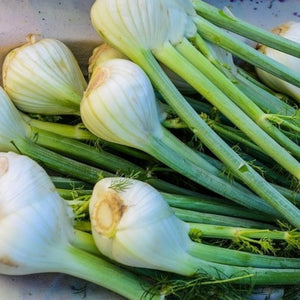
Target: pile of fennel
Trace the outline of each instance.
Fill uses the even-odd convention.
[[[219,298],[225,297],[228,287],[233,288],[229,298],[248,297],[247,290],[255,286],[277,285],[286,287],[300,284],[300,194],[297,189],[300,173],[300,126],[297,93],[300,85],[299,54],[298,23],[288,23],[292,28],[286,37],[264,31],[233,16],[228,10],[219,10],[201,0],[129,0],[96,0],[91,8],[91,23],[105,42],[95,49],[89,60],[88,79],[84,76],[73,54],[62,42],[55,39],[29,36],[29,42],[7,54],[3,67],[3,86],[0,90],[0,174],[2,218],[0,273],[17,275],[48,272],[63,272],[94,282],[112,290],[129,299],[179,297],[187,293],[192,300],[200,295],[209,286]],[[238,40],[223,29],[229,30],[258,42],[262,53]],[[235,64],[235,56],[251,65],[250,72]],[[282,54],[283,60],[270,54]],[[23,226],[10,226],[21,221]],[[293,64],[285,64],[288,57]]]

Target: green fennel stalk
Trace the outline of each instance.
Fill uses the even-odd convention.
[[[199,123],[205,122],[190,108],[188,113],[184,108],[186,107],[182,105],[182,99],[176,91],[170,91],[174,88],[168,89],[166,87],[171,85],[167,83],[168,78],[161,79],[156,78],[161,75],[157,68],[156,71],[149,75],[152,79],[162,94],[166,98],[182,120],[184,120],[193,131],[208,148],[222,161],[228,166],[237,177],[242,179],[249,187],[269,203],[281,211],[281,213],[286,214],[288,208],[283,208],[285,200],[283,199],[281,194],[274,192],[273,188],[266,182],[244,161],[216,135],[212,132],[203,124],[201,124],[202,130],[196,129],[198,127],[199,129]],[[183,64],[179,64],[180,59],[175,59],[178,55],[173,56],[164,52],[164,57],[163,62],[168,65],[165,60],[167,60],[182,73],[182,68]],[[295,222],[296,216],[300,213],[291,206],[291,213],[295,213],[294,217],[287,217],[291,222]],[[216,97],[215,90],[214,88],[214,92],[211,91],[207,91],[207,97],[211,96]],[[162,53],[159,53],[159,57],[162,58]],[[176,67],[174,61],[178,62]],[[187,70],[186,74],[191,74]],[[274,199],[278,203],[274,203]]]
[[[180,219],[186,222],[195,223],[218,225],[223,226],[232,226],[250,228],[256,228],[264,229],[266,228],[271,229],[275,229],[278,227],[272,224],[261,221],[255,221],[250,219],[235,217],[227,216],[222,214],[208,213],[191,210],[173,207],[172,208],[174,214]]]
[[[213,104],[229,119],[244,132],[258,145],[267,153],[291,173],[298,177],[298,167],[300,170],[300,165],[296,159],[292,158],[289,154],[289,151],[298,158],[300,157],[300,147],[294,143],[279,130],[270,123],[267,115],[243,93],[239,90],[237,86],[216,68],[193,46],[186,40],[184,40],[175,47],[181,53],[226,95],[252,119],[258,126],[255,126],[243,113],[233,109],[229,102],[226,102],[224,97],[220,97],[214,100]],[[282,153],[282,159],[278,154],[278,153]],[[234,118],[232,116],[234,110]]]
[[[253,40],[269,46],[273,48],[297,57],[300,57],[300,47],[299,43],[285,39],[277,35],[263,29],[259,27],[234,16],[231,13],[229,14],[209,4],[204,1],[198,0],[192,0],[194,7],[199,15],[213,23],[218,26],[226,29]]]
[[[24,119],[28,125],[37,129],[48,131],[53,133],[58,134],[64,137],[85,141],[89,141],[95,144],[99,144],[104,147],[115,150],[121,153],[134,157],[145,160],[151,160],[151,157],[140,151],[131,148],[101,140],[90,132],[84,127],[82,123],[76,125],[72,125],[63,123],[56,123],[38,120],[38,119],[31,118],[27,115],[23,114]],[[57,114],[59,114],[59,110],[57,110]]]
[[[224,31],[200,16],[196,16],[194,19],[199,34],[205,39],[213,43],[230,52],[253,65],[258,67],[274,75],[291,83],[296,86],[300,86],[300,74],[294,71],[280,63],[264,55],[263,54],[228,34]]]
[[[245,135],[238,130],[230,126],[221,123],[214,120],[203,114],[200,114],[212,128],[225,140],[231,143],[236,143],[243,148],[251,149],[257,154],[255,157],[247,154],[241,151],[242,150],[237,151],[239,155],[253,167],[269,181],[274,183],[274,182],[289,188],[291,187],[291,180],[285,176],[283,176],[277,172],[274,171],[269,167],[265,164],[261,163],[262,156],[266,157],[263,151],[256,145],[247,139],[246,139]],[[177,117],[171,119],[167,119],[163,121],[163,125],[167,128],[172,129],[181,129],[188,128],[186,124]],[[199,155],[203,157],[213,165],[223,172],[228,173],[229,171],[222,163],[207,155],[203,152],[198,152],[198,156]],[[273,161],[268,163],[272,166],[275,165]],[[269,162],[270,159],[271,158],[267,157]]]
[[[229,80],[260,108],[266,113],[265,117],[267,120],[269,115],[276,117],[276,123],[281,125],[283,121],[287,127],[292,129],[297,128],[295,125],[300,125],[299,112],[296,107],[293,107],[287,103],[283,99],[279,99],[272,90],[256,80],[253,76],[249,75],[246,71],[235,65],[233,59],[232,54],[217,46],[202,39],[198,33],[193,40],[193,42],[206,58],[225,75],[227,76]],[[256,113],[262,114],[255,108]]]
[[[214,238],[229,239],[239,239],[245,237],[253,239],[261,239],[282,240],[288,242],[294,240],[292,239],[298,240],[298,244],[300,241],[300,235],[299,231],[286,231],[276,230],[248,228],[242,228],[226,226],[218,226],[209,224],[205,224],[193,223],[189,223],[191,230],[195,229],[199,230],[200,237]]]

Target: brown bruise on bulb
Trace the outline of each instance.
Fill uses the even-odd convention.
[[[97,60],[102,53],[108,49],[108,45],[105,43],[102,44],[94,49],[91,56],[90,55],[89,62],[88,71],[90,78],[96,65]]]
[[[272,32],[275,34],[280,35],[284,35],[288,30],[289,32],[290,27],[290,23],[288,22],[283,24],[282,24],[277,27],[272,29]]]
[[[104,194],[102,194],[100,199],[95,203],[91,216],[91,222],[94,230],[98,233],[110,238],[114,237],[118,225],[123,215],[127,208],[123,201],[117,192],[113,191],[109,191]]]
[[[87,88],[85,92],[85,96],[86,96],[95,89],[105,83],[106,81],[110,76],[110,71],[109,69],[104,67],[100,67],[96,66],[93,72],[91,79]]]
[[[257,44],[255,48],[257,48],[255,49],[259,51],[264,54],[265,54],[266,46],[262,44]]]
[[[20,266],[15,262],[8,256],[3,256],[1,257],[0,258],[0,264],[2,264],[10,267],[14,267],[16,268]]]
[[[291,25],[288,21],[287,23],[284,23],[272,29],[271,32],[275,34],[280,36],[285,35],[285,33],[289,31]],[[261,44],[257,44],[256,49],[265,54],[266,52],[267,47],[265,45]]]
[[[119,58],[122,59],[129,59],[125,55],[116,49],[112,47],[107,43],[102,43],[101,45],[94,49],[92,55],[89,59],[89,66],[88,70],[89,72],[89,76],[91,77],[93,73],[95,68],[105,62],[111,59]]]
[[[9,162],[7,158],[5,157],[0,157],[0,176],[3,176],[8,170],[9,166]]]

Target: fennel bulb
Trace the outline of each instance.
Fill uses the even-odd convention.
[[[3,84],[4,88],[12,100],[19,109],[25,112],[47,114],[78,114],[79,110],[79,104],[87,84],[76,60],[72,53],[66,45],[57,40],[48,38],[37,41],[31,36],[29,42],[9,52],[4,61],[3,70]]]
[[[108,44],[106,43],[102,43],[97,47],[93,50],[92,54],[89,59],[88,71],[89,77],[91,77],[94,69],[102,63],[110,59],[119,58],[123,59],[127,59],[127,58],[123,53],[112,47]]]
[[[14,146],[14,141],[20,139],[26,139],[26,137],[30,135],[31,131],[30,128],[22,118],[17,110],[2,87],[0,87],[0,105],[1,109],[0,126],[0,151],[16,151],[15,144]]]
[[[137,180],[120,178],[103,178],[94,186],[89,205],[92,233],[96,246],[106,256],[124,265],[161,270],[188,276],[200,274],[206,274],[210,280],[224,279],[237,277],[237,282],[251,283],[251,279],[258,284],[266,283],[271,284],[281,283],[289,284],[288,278],[293,278],[300,283],[300,260],[282,258],[251,254],[193,242],[189,238],[189,226],[177,218],[160,193],[148,184]],[[282,273],[277,275],[279,268]]]
[[[261,81],[274,90],[280,92],[289,96],[296,101],[300,102],[300,88],[292,84],[269,73],[257,67],[256,66],[256,71]],[[264,45],[260,44],[256,47],[260,52],[269,57],[290,68],[290,69],[300,73],[300,58],[285,53]],[[293,41],[300,43],[300,22],[290,22],[284,23],[273,29],[272,28],[272,32],[280,36]]]
[[[94,70],[93,75],[85,92],[80,107],[82,120],[85,126],[94,134],[101,138],[110,142],[121,144],[142,149],[149,143],[148,138],[152,133],[158,136],[162,136],[162,127],[160,122],[157,104],[152,86],[142,69],[130,61],[122,59],[112,59],[103,63]]]
[[[0,154],[0,226],[0,274],[17,275],[48,272],[61,272],[82,278],[101,285],[114,291],[130,299],[140,299],[147,288],[147,283],[109,263],[72,246],[72,241],[75,241],[75,235],[72,223],[72,215],[65,202],[61,199],[52,182],[43,168],[26,156],[9,152]],[[157,299],[163,299],[161,295],[153,295]]]
[[[1,205],[0,258],[0,273],[17,275],[33,273],[43,271],[47,269],[51,270],[56,256],[61,252],[68,240],[71,240],[73,233],[71,219],[66,206],[56,191],[50,179],[46,173],[37,163],[25,156],[16,154],[12,152],[0,153],[0,191]]]
[[[180,42],[184,36],[190,37],[194,36],[196,32],[196,28],[190,16],[195,13],[190,1],[184,1],[180,0],[172,1],[171,0],[165,1],[160,0],[146,1],[133,1],[125,2],[118,0],[96,0],[91,9],[91,19],[94,27],[104,40],[108,40],[116,48],[129,57],[138,49],[160,49],[164,43],[168,41],[172,43]],[[147,25],[143,20],[152,20]],[[124,27],[124,31],[119,29]]]
[[[130,266],[165,270],[181,274],[190,275],[195,273],[197,267],[192,263],[188,263],[189,257],[187,250],[189,238],[188,233],[189,227],[182,221],[178,219],[159,193],[154,190],[151,186],[145,183],[131,179],[114,178],[105,178],[97,183],[94,187],[92,196],[90,200],[89,209],[92,228],[92,233],[97,246],[103,254],[117,261]],[[185,261],[186,259],[187,263],[179,263]]]

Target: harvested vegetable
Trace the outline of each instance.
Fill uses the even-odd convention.
[[[60,114],[79,114],[79,107],[82,96],[87,84],[77,61],[72,53],[66,45],[59,41],[54,39],[42,39],[35,42],[35,36],[30,36],[29,42],[20,47],[13,50],[6,56],[3,67],[3,86],[11,99],[19,109],[26,112],[46,114],[57,114],[58,110]]]
[[[257,73],[261,81],[274,90],[281,92],[288,95],[293,99],[300,102],[300,88],[273,75],[272,75],[265,71],[258,68],[256,68]],[[293,70],[300,73],[300,58],[282,52],[266,46],[261,44],[259,44],[257,48],[260,52],[269,57],[279,62]],[[289,22],[282,24],[272,30],[272,32],[281,36],[287,39],[300,43],[300,22]]]
[[[142,279],[104,260],[89,254],[73,246],[72,242],[75,238],[72,222],[72,216],[66,205],[60,197],[47,174],[37,163],[27,157],[10,152],[0,154],[1,227],[0,236],[0,274],[18,275],[49,272],[60,272],[76,276],[101,285],[118,293],[130,299],[140,299],[147,289],[148,283]],[[153,295],[154,298],[163,299],[161,295]]]
[[[188,276],[199,273],[206,273],[209,278],[218,280],[239,277],[236,282],[247,282],[249,276],[258,284],[290,284],[289,278],[298,281],[300,280],[300,271],[296,269],[300,266],[300,259],[295,259],[277,258],[250,254],[192,242],[188,237],[189,226],[177,218],[159,193],[152,187],[142,182],[131,179],[113,178],[105,178],[95,185],[89,206],[93,237],[97,246],[103,254],[125,265],[169,271]],[[275,269],[281,267],[280,272]],[[223,257],[227,257],[225,262]],[[244,279],[241,274],[245,275]]]
[[[126,59],[127,57],[122,53],[116,49],[112,47],[110,47],[107,43],[103,43],[94,49],[92,54],[90,58],[89,59],[88,71],[89,75],[90,78],[96,66],[98,66],[102,63],[110,59],[119,58]]]
[[[10,52],[6,57],[3,69],[4,90],[0,88],[0,152],[0,184],[2,223],[0,234],[0,273],[16,275],[49,272],[63,272],[94,282],[112,290],[129,299],[163,299],[170,295],[178,299],[252,299],[251,290],[255,286],[281,285],[280,293],[290,285],[300,285],[300,201],[299,184],[300,174],[299,109],[294,101],[298,97],[282,90],[280,95],[274,86],[267,87],[268,80],[258,79],[254,69],[300,89],[300,73],[294,67],[299,60],[300,43],[257,27],[235,17],[228,8],[220,10],[200,0],[95,0],[90,12],[92,24],[105,42],[93,52],[89,62],[89,69],[81,71],[73,53],[61,42],[51,38],[37,40],[34,35],[28,35],[28,43]],[[240,34],[294,61],[292,68],[252,48],[223,29]],[[247,68],[237,64],[236,57],[248,63]],[[82,76],[88,71],[88,81]],[[54,172],[50,179],[46,172]]]

